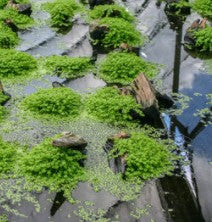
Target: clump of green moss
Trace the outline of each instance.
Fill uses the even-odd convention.
[[[24,176],[27,182],[31,183],[38,186],[47,187],[52,191],[63,191],[69,196],[71,190],[73,190],[77,185],[79,181],[83,180],[84,176],[84,169],[79,162],[85,159],[85,155],[84,155],[79,151],[71,149],[63,148],[59,148],[52,146],[52,138],[46,138],[42,143],[36,146],[30,151],[25,154],[20,160],[20,171]]]
[[[0,9],[2,9],[6,6],[9,1],[10,0],[0,0]],[[16,0],[15,2],[19,4],[24,4],[29,3],[29,0]]]
[[[116,17],[121,18],[129,22],[133,22],[134,21],[134,17],[122,7],[117,5],[98,5],[100,6],[95,6],[93,10],[91,10],[90,15],[91,19],[101,19],[105,17]]]
[[[47,57],[45,60],[45,66],[47,70],[53,73],[55,73],[63,78],[67,78],[71,79],[79,77],[84,76],[85,73],[92,69],[90,58],[82,57],[77,58],[73,58],[66,56],[59,56],[53,55],[55,56]]]
[[[139,74],[141,73],[145,73],[147,77],[151,78],[155,76],[156,75],[158,70],[156,66],[156,65],[150,63],[143,60],[139,57],[134,54],[130,53],[118,52],[111,52],[101,64],[100,62],[99,72],[99,76],[109,83],[119,83],[125,85],[131,83],[134,78]]]
[[[131,180],[139,179],[143,180],[147,180],[159,177],[165,174],[169,174],[174,168],[174,164],[173,164],[176,159],[176,155],[172,153],[169,147],[158,141],[144,134],[145,133],[132,133],[130,138],[126,139],[115,139],[114,146],[113,151],[112,149],[111,156],[114,157],[121,156],[125,156],[125,161],[126,159],[127,166],[125,174],[126,179]]]
[[[16,146],[14,144],[7,142],[3,141],[1,137],[0,140],[0,159],[1,157],[0,166],[0,175],[5,174],[10,172],[13,167],[17,157],[17,153]]]
[[[106,32],[103,38],[99,39],[92,39],[93,44],[95,45],[99,45],[100,47],[109,48],[115,48],[119,47],[122,43],[126,43],[129,47],[130,46],[134,47],[142,45],[144,42],[145,38],[141,36],[141,34],[135,28],[132,24],[120,18],[102,18],[98,23],[99,25],[103,25],[107,27],[108,30]]]
[[[51,25],[54,27],[59,29],[64,28],[70,27],[72,24],[72,19],[75,13],[80,10],[81,7],[80,6],[75,0],[55,0],[55,1],[47,3],[44,4],[44,9],[50,13],[51,17]]]
[[[0,78],[10,78],[18,76],[26,76],[28,75],[33,71],[37,69],[37,63],[36,59],[27,53],[14,50],[15,49],[0,49],[0,62],[1,60],[0,67]]]
[[[108,123],[115,125],[120,125],[124,126],[130,124],[136,123],[137,122],[133,120],[132,114],[131,116],[133,110],[136,112],[141,116],[143,116],[143,114],[140,109],[141,108],[131,96],[127,96],[121,95],[118,89],[111,87],[106,87],[99,90],[94,94],[89,97],[86,103],[88,112],[91,116],[100,121]]]
[[[20,29],[25,29],[32,26],[34,23],[33,19],[30,17],[26,15],[18,13],[18,11],[14,9],[7,9],[3,10],[0,10],[0,21],[4,21],[8,19],[9,19]]]
[[[10,96],[3,94],[1,91],[0,93],[0,105],[1,105],[10,98],[8,97]]]
[[[33,94],[30,95],[25,98],[21,103],[21,107],[25,110],[29,110],[33,115],[34,116],[45,118],[50,118],[57,117],[59,118],[64,117],[75,118],[80,113],[80,109],[82,104],[80,95],[74,93],[71,89],[63,87],[58,88],[42,89]]]
[[[6,116],[7,112],[7,109],[3,106],[2,105],[4,102],[8,100],[8,96],[3,94],[4,93],[0,93],[0,121],[4,119],[3,118]]]
[[[195,47],[196,48],[200,50],[201,51],[208,52],[212,53],[212,27],[207,27],[203,29],[199,29],[198,31],[194,31]]]
[[[193,9],[198,12],[198,13],[204,17],[206,17],[211,20],[212,20],[212,1],[210,0],[195,0],[193,4]]]
[[[4,24],[0,22],[0,48],[12,48],[16,46],[19,42],[19,40],[18,35],[14,32],[8,27],[4,25]]]

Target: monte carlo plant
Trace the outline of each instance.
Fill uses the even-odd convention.
[[[207,27],[203,29],[197,30],[199,31],[194,31],[195,47],[201,51],[208,52],[212,53],[212,27],[208,27],[210,26]]]
[[[32,56],[27,53],[18,51],[13,49],[0,49],[0,78],[13,78],[19,76],[25,76],[27,77],[31,72],[36,70],[37,68],[37,61]]]
[[[52,2],[46,3],[45,2],[43,6],[45,10],[49,12],[51,16],[51,25],[54,27],[59,29],[63,28],[67,28],[71,26],[72,24],[72,20],[74,15],[77,11],[81,10],[81,6],[74,0],[55,0]]]
[[[41,143],[34,147],[23,156],[20,161],[20,172],[25,178],[28,183],[34,184],[37,188],[48,187],[52,191],[56,191],[58,192],[63,191],[68,198],[72,190],[77,186],[78,182],[84,179],[84,167],[80,163],[80,161],[84,160],[86,156],[77,150],[70,149],[64,148],[60,148],[52,146],[52,138],[47,138]]]
[[[140,109],[140,105],[138,105],[134,99],[130,96],[125,96],[120,94],[119,90],[116,88],[110,87],[106,87],[99,90],[88,98],[86,102],[87,111],[93,118],[102,122],[110,123],[110,124],[123,126],[137,123],[133,119],[132,115],[132,111],[137,112],[140,116],[144,116]]]
[[[10,0],[0,0],[0,9],[2,9],[6,6],[9,1]],[[18,4],[24,4],[29,3],[29,0],[16,0],[15,2]]]
[[[1,22],[0,23],[0,48],[12,48],[16,46],[19,42],[19,40],[18,35],[14,32],[8,27]]]
[[[45,66],[46,70],[63,78],[66,78],[71,79],[79,77],[84,76],[86,72],[92,69],[90,58],[84,57],[74,58],[66,56],[60,56],[52,55],[54,56],[46,57],[45,60]]]
[[[30,17],[26,15],[18,13],[18,11],[14,9],[6,9],[4,10],[0,10],[0,20],[1,22],[7,20],[5,19],[9,19],[20,29],[25,29],[32,26],[34,23],[33,19]]]
[[[126,139],[115,139],[114,146],[110,154],[112,158],[120,156],[124,156],[127,165],[126,169],[125,176],[127,180],[134,180],[136,179],[147,180],[159,177],[165,174],[169,174],[173,171],[174,167],[174,163],[177,158],[175,154],[172,153],[170,148],[161,141],[153,139],[146,135],[142,132],[133,132],[130,138]]]
[[[81,102],[81,97],[70,89],[69,88],[61,87],[57,87],[59,88],[41,89],[35,93],[28,96],[22,101],[20,105],[23,110],[29,111],[34,116],[42,118],[63,118],[68,117],[66,118],[72,119],[79,115],[82,103]]]
[[[90,18],[93,19],[101,19],[105,17],[114,17],[121,18],[129,22],[133,22],[135,17],[128,12],[123,7],[116,5],[97,5],[99,6],[95,6],[93,10],[90,11]]]
[[[100,47],[109,48],[107,49],[117,48],[123,43],[125,43],[130,46],[133,47],[139,46],[143,44],[145,40],[145,39],[136,29],[134,25],[120,18],[112,18],[108,17],[102,19],[98,21],[98,25],[106,26],[108,30],[106,32],[104,36],[100,39],[92,39],[92,43],[95,45],[99,45]]]
[[[15,144],[8,142],[3,141],[1,137],[0,139],[0,172],[0,176],[1,176],[8,173],[12,170],[17,159],[17,146]]]
[[[193,9],[198,12],[198,13],[204,17],[206,17],[210,20],[212,20],[212,1],[210,0],[194,0],[193,5]]]
[[[147,77],[151,78],[155,76],[156,75],[158,70],[156,66],[156,65],[150,63],[145,61],[139,57],[132,53],[118,52],[112,52],[100,63],[98,72],[99,76],[107,82],[110,83],[119,83],[123,85],[125,85],[131,83],[136,76],[141,73],[145,73]]]

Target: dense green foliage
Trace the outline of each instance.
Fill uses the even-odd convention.
[[[71,189],[75,188],[78,182],[83,179],[84,173],[84,167],[80,166],[79,161],[85,159],[85,155],[84,155],[79,151],[71,149],[63,148],[59,148],[52,146],[52,138],[47,138],[40,144],[36,146],[30,151],[25,154],[21,159],[19,164],[20,166],[20,170],[21,174],[25,176],[26,181],[30,182],[35,185],[48,187],[51,191],[63,191],[68,190],[69,193]]]
[[[55,1],[47,3],[44,4],[44,9],[48,11],[50,13],[51,17],[51,24],[52,26],[60,29],[60,28],[64,28],[68,27],[72,25],[72,19],[76,11],[77,11],[80,9],[80,5],[74,0],[55,0]]]
[[[141,73],[145,73],[147,77],[151,78],[156,75],[157,71],[157,69],[155,65],[147,62],[143,60],[139,57],[134,54],[130,53],[118,52],[109,53],[105,60],[100,64],[99,71],[99,76],[109,83],[120,83],[124,85],[127,84],[131,83],[134,78],[139,74]]]
[[[26,15],[18,13],[18,11],[14,9],[9,9],[5,10],[0,10],[0,21],[5,21],[7,19],[13,20],[11,21],[20,29],[24,29],[32,26],[33,24],[33,19],[30,17]]]
[[[121,18],[127,21],[132,22],[134,21],[134,17],[122,7],[117,5],[98,5],[100,6],[95,6],[93,10],[91,10],[90,15],[91,18],[94,19],[100,19],[106,17],[116,17]]]
[[[135,123],[131,115],[132,110],[136,111],[136,112],[142,116],[143,114],[140,110],[140,105],[138,105],[134,99],[130,96],[124,96],[120,94],[118,89],[111,87],[106,87],[99,90],[94,94],[89,97],[87,101],[87,109],[89,114],[98,120],[116,125],[127,125],[131,123]]]
[[[9,27],[5,26],[4,24],[0,22],[0,48],[12,48],[18,44],[19,40],[18,35],[12,31]]]
[[[176,155],[172,154],[168,147],[158,141],[151,138],[143,133],[132,133],[130,139],[116,139],[114,145],[112,152],[112,156],[121,156],[125,155],[125,158],[127,163],[126,174],[125,172],[126,179],[139,179],[146,180],[162,176],[162,175],[170,173],[174,169],[173,162],[176,158]]]
[[[0,67],[0,78],[5,77],[12,77],[29,75],[32,71],[36,70],[37,66],[37,62],[32,56],[27,53],[23,52],[21,52],[11,49],[0,49],[0,62],[1,60]]]
[[[137,31],[133,25],[126,21],[122,19],[118,18],[104,18],[98,22],[101,25],[106,25],[109,29],[103,39],[97,39],[93,40],[93,44],[96,44],[102,46],[106,48],[115,48],[119,47],[122,43],[126,43],[130,46],[137,46],[141,45],[144,41],[145,40],[141,38],[141,34]]]
[[[199,30],[194,32],[195,41],[195,45],[198,50],[199,48],[201,52],[202,51],[211,52],[212,54],[212,27],[207,27],[203,29],[201,29]]]
[[[0,105],[4,103],[4,102],[8,100],[9,96],[6,95],[1,92],[0,93]]]
[[[193,9],[197,11],[198,13],[204,17],[206,17],[211,20],[212,20],[212,1],[210,0],[195,0],[193,4]]]
[[[80,112],[81,104],[81,100],[80,95],[74,93],[71,89],[63,87],[58,88],[42,89],[33,94],[30,95],[24,99],[21,103],[22,108],[26,110],[28,110],[33,113],[34,116],[51,118],[54,117],[68,117],[73,118],[77,116]]]
[[[7,142],[5,142],[0,138],[0,170],[0,176],[1,174],[5,174],[9,172],[11,172],[10,171],[14,165],[14,163],[16,160],[16,155],[17,153],[16,148],[17,148],[14,144]]]
[[[0,222],[9,222],[6,216],[4,215],[0,215]]]
[[[0,9],[2,9],[6,6],[9,1],[10,0],[0,0]],[[22,4],[26,3],[29,3],[29,0],[17,0],[14,2],[19,3],[24,3]]]
[[[6,108],[5,107],[0,105],[0,121],[6,116],[7,112]]]
[[[55,56],[47,57],[45,61],[45,66],[47,70],[53,73],[55,73],[63,78],[67,78],[71,79],[76,78],[82,76],[88,71],[92,68],[91,61],[90,63],[90,58],[82,57],[77,58],[73,58],[66,56],[59,56],[53,55]]]

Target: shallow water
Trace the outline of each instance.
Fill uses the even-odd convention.
[[[126,1],[125,5],[131,10],[137,13],[139,30],[144,32],[152,39],[141,50],[141,56],[145,55],[147,60],[164,65],[161,70],[160,77],[163,81],[163,92],[180,92],[192,98],[189,103],[189,107],[180,115],[173,118],[167,114],[168,121],[167,126],[170,130],[171,135],[182,149],[189,150],[188,157],[191,163],[187,168],[183,168],[184,174],[180,177],[173,176],[149,182],[143,187],[137,199],[129,201],[120,201],[120,198],[110,192],[110,189],[102,189],[96,193],[90,183],[80,183],[78,187],[73,193],[73,197],[78,200],[75,204],[71,204],[63,198],[60,194],[50,193],[46,189],[41,193],[35,194],[41,206],[40,212],[36,212],[32,204],[22,201],[20,206],[14,207],[27,216],[27,219],[9,213],[9,221],[22,222],[72,221],[76,222],[83,221],[80,216],[74,213],[81,206],[95,214],[98,208],[104,209],[107,217],[110,221],[133,222],[145,222],[153,220],[158,222],[169,221],[190,222],[211,221],[212,215],[212,165],[208,163],[212,161],[211,138],[211,127],[200,123],[200,118],[193,116],[197,109],[205,108],[206,102],[205,94],[211,93],[211,75],[202,69],[203,61],[197,58],[193,58],[186,53],[181,45],[183,34],[186,28],[196,15],[189,16],[181,30],[181,33],[171,29],[169,22],[163,10],[164,6],[157,8],[154,1]],[[23,41],[18,49],[22,51],[26,51],[35,56],[63,55],[78,56],[92,56],[93,52],[88,39],[88,26],[79,19],[70,32],[65,35],[57,34],[51,29],[45,25],[20,34]],[[82,136],[90,142],[88,156],[87,167],[98,166],[98,162],[103,162],[102,173],[107,165],[106,155],[101,148],[107,137],[120,129],[113,129],[103,124],[97,124],[84,121],[71,124],[62,124],[58,127],[49,126],[36,122],[30,123],[31,129],[24,131],[14,127],[15,135],[4,135],[7,139],[16,140],[32,139],[32,144],[41,141],[44,136],[51,136],[59,132],[69,130]],[[65,80],[55,77],[49,77],[31,82],[28,86],[22,88],[24,95],[35,92],[38,86],[43,88],[50,87],[53,81],[58,81],[71,88],[82,93],[92,92],[100,87],[105,86],[105,82],[97,78],[93,74],[89,74],[84,77],[74,80]],[[139,219],[134,216],[136,209],[147,209],[148,215],[143,214]],[[127,187],[122,187],[117,183],[123,193],[127,193]],[[92,147],[97,139],[99,143],[98,147]],[[86,201],[94,203],[92,207],[86,205]],[[204,96],[193,96],[196,92],[200,93]],[[48,17],[45,13],[41,16]],[[40,13],[35,15],[39,17]],[[192,145],[187,147],[188,143]]]

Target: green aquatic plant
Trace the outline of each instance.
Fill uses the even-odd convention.
[[[132,53],[117,52],[113,52],[109,54],[108,55],[104,61],[100,63],[100,64],[98,72],[99,76],[107,82],[110,83],[119,83],[125,85],[131,83],[136,76],[141,73],[145,73],[147,77],[151,78],[155,76],[156,75],[158,70],[156,66],[156,65],[153,64],[145,61],[139,57]]]
[[[9,1],[10,0],[0,0],[0,9],[2,9],[6,6]],[[15,2],[20,4],[24,4],[29,3],[29,0],[16,0]]]
[[[14,9],[8,9],[4,10],[0,10],[0,21],[4,21],[8,19],[12,21],[19,29],[25,29],[31,27],[34,23],[33,19],[30,17],[26,15],[18,13],[18,11]]]
[[[140,46],[144,43],[145,39],[145,37],[140,34],[132,24],[120,18],[111,18],[107,17],[109,18],[104,18],[97,22],[100,25],[106,26],[108,30],[106,32],[103,38],[101,39],[92,39],[92,41],[94,45],[100,45],[101,47],[108,48],[115,48],[119,47],[122,43],[125,43],[133,47]]]
[[[99,90],[94,94],[93,94],[88,98],[86,102],[87,108],[88,113],[97,120],[116,125],[126,125],[135,123],[137,122],[133,120],[132,114],[131,116],[132,112],[133,111],[137,112],[140,116],[144,116],[140,109],[141,108],[131,96],[127,96],[121,95],[118,89],[111,87],[106,87]]]
[[[29,111],[35,116],[43,118],[62,118],[60,117],[67,118],[65,117],[71,118],[75,118],[80,112],[82,103],[81,102],[81,97],[70,89],[69,88],[61,87],[57,87],[59,88],[41,89],[35,93],[28,96],[21,102],[21,108],[27,111],[28,110]]]
[[[209,52],[212,53],[212,27],[206,27],[206,28],[198,30],[199,31],[194,31],[195,45],[195,47],[201,51],[205,52]]]
[[[54,147],[52,144],[52,138],[46,138],[43,142],[38,145],[34,147],[22,157],[19,164],[20,166],[20,172],[25,178],[28,183],[41,188],[45,186],[49,188],[52,191],[63,191],[69,196],[70,192],[76,187],[79,181],[84,180],[84,167],[80,165],[79,161],[83,161],[85,159],[85,155],[84,155],[79,151],[71,149]]]
[[[193,5],[192,3],[192,8],[196,11],[201,15],[204,17],[206,17],[211,20],[212,20],[212,1],[210,0],[194,0]]]
[[[82,57],[77,58],[73,58],[66,56],[60,56],[52,55],[54,56],[47,57],[45,60],[45,68],[50,72],[58,75],[63,78],[73,79],[74,78],[80,77],[85,75],[85,73],[92,69],[93,66],[91,64],[90,58]]]
[[[0,48],[12,48],[16,46],[19,42],[19,38],[17,34],[14,32],[8,27],[2,23],[0,21]]]
[[[1,139],[3,138],[0,138],[0,171],[0,175],[5,174],[10,172],[14,165],[17,159],[17,147],[16,145],[9,142],[6,142]]]
[[[0,105],[1,105],[9,99],[9,96],[4,94],[1,92],[0,93]]]
[[[132,15],[122,7],[117,5],[97,5],[99,6],[95,6],[93,10],[90,11],[90,18],[93,19],[100,19],[106,17],[116,17],[121,18],[129,22],[133,22],[135,20],[133,15]]]
[[[53,27],[61,29],[62,28],[66,28],[71,26],[72,24],[72,20],[75,13],[81,9],[80,5],[74,0],[55,0],[52,2],[44,3],[43,8],[50,13],[51,17],[51,24]]]
[[[165,174],[169,174],[174,168],[173,162],[177,159],[176,155],[171,152],[170,148],[163,143],[148,136],[143,133],[138,132],[134,132],[129,139],[115,139],[113,150],[110,154],[112,158],[119,156],[125,156],[127,166],[125,174],[126,179],[130,180],[134,180],[135,178],[143,180],[147,180],[163,176]]]
[[[0,67],[0,78],[13,78],[19,76],[25,76],[27,77],[31,72],[36,70],[37,68],[37,63],[36,59],[27,53],[18,51],[13,49],[0,49],[0,62],[1,60]]]
[[[3,106],[0,105],[0,121],[2,121],[6,115],[7,113],[7,109]]]

